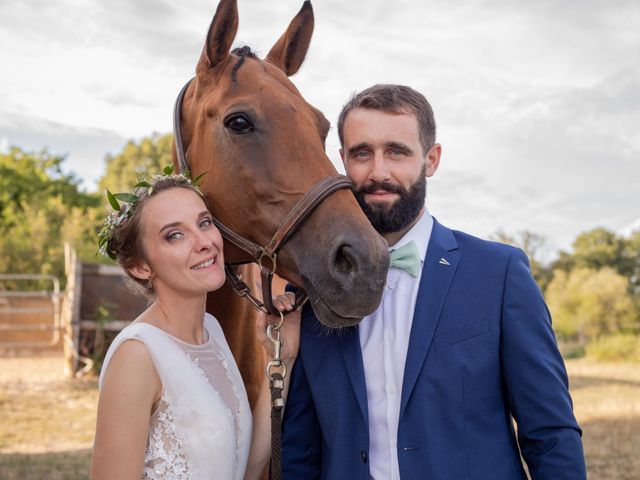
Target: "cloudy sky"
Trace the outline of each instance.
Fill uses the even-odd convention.
[[[469,3],[438,0],[314,0],[316,28],[306,63],[293,80],[304,96],[334,123],[342,103],[355,91],[376,83],[405,83],[424,93],[434,107],[443,153],[440,169],[429,183],[428,204],[432,213],[448,226],[486,237],[499,230],[513,234],[526,229],[546,236],[549,255],[559,248],[567,248],[578,233],[600,225],[624,234],[640,226],[640,0],[477,0]],[[65,167],[79,175],[90,190],[104,171],[104,155],[118,152],[128,139],[171,131],[171,108],[179,88],[192,74],[217,2],[213,0],[50,0],[0,0],[0,150],[15,145],[31,151],[47,147],[52,153],[69,155]],[[240,28],[235,44],[248,44],[265,55],[302,4],[301,0],[239,0]],[[327,142],[328,155],[338,164],[338,145],[335,129]]]

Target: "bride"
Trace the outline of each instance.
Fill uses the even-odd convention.
[[[154,301],[147,309],[118,335],[107,352],[99,382],[100,392],[91,474],[92,480],[111,479],[218,479],[227,480],[259,478],[270,456],[268,381],[264,384],[252,416],[241,377],[217,320],[205,312],[206,293],[220,288],[225,280],[222,240],[202,195],[189,178],[182,175],[165,176],[139,184],[135,194],[109,196],[112,205],[119,208],[107,218],[100,234],[101,251],[118,260],[135,286],[151,295]],[[283,325],[282,336],[287,346],[282,358],[290,369],[298,350],[299,320],[297,316]],[[275,303],[280,310],[291,309],[291,298],[283,294]],[[120,205],[117,198],[128,202]]]

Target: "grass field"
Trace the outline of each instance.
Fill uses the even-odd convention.
[[[88,478],[97,400],[96,381],[70,381],[62,379],[62,359],[58,357],[16,358],[0,359],[0,480],[78,480]],[[584,443],[590,480],[636,480],[640,478],[640,364],[597,364],[582,360],[567,361],[576,415],[584,430]]]
[[[640,364],[606,364],[592,363],[582,360],[567,361],[575,413],[583,429],[583,439],[590,480],[640,480]]]
[[[95,415],[98,395],[96,381],[66,380],[62,377],[63,365],[61,356],[37,358],[12,358],[0,359],[0,459],[0,480],[66,480],[87,479],[95,424]]]

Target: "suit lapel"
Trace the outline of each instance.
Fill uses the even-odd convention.
[[[439,224],[434,217],[434,224],[426,255],[417,298],[409,341],[404,373],[400,412],[401,417],[430,348],[435,330],[439,320],[443,305],[456,270],[459,259],[456,241],[451,230]]]
[[[359,332],[357,327],[351,327],[346,332],[338,334],[338,340],[347,372],[351,383],[359,406],[365,422],[368,426],[368,413],[365,378],[362,353],[359,338]]]

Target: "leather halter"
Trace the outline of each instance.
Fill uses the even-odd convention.
[[[271,288],[273,276],[277,267],[277,253],[297,230],[305,219],[311,214],[320,203],[336,191],[348,188],[353,190],[353,183],[345,175],[336,175],[323,178],[304,194],[284,218],[268,243],[263,247],[238,234],[214,218],[214,223],[220,231],[223,238],[248,254],[248,259],[231,262],[225,262],[225,271],[233,289],[239,295],[246,298],[258,309],[272,315],[280,315],[272,302]],[[181,127],[181,115],[184,96],[189,86],[194,79],[192,78],[183,86],[175,102],[173,123],[175,143],[180,172],[184,173],[190,171],[182,138]],[[239,276],[236,272],[235,266],[248,263],[256,263],[260,267],[262,284],[262,301],[253,295],[250,288]],[[296,294],[296,302],[295,307],[302,305],[307,299],[307,294],[300,288]]]

